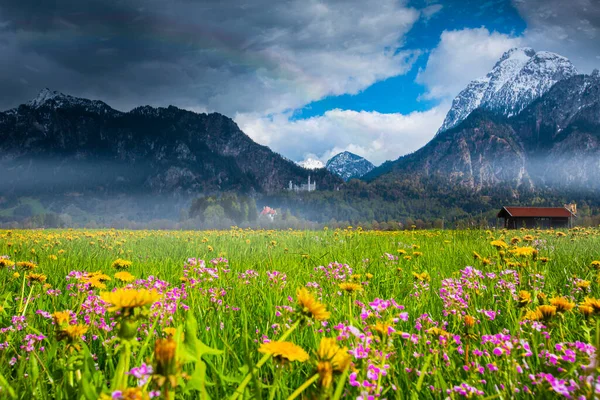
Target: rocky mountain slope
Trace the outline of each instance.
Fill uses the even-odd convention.
[[[273,192],[286,188],[290,180],[297,183],[304,182],[310,172],[285,159],[268,148],[254,142],[240,130],[233,120],[220,114],[199,114],[174,107],[163,108],[139,107],[127,112],[116,111],[103,102],[77,98],[45,89],[34,100],[17,108],[0,113],[0,184],[5,194],[74,193],[179,194],[190,195],[215,191],[235,190],[241,192]],[[331,188],[342,181],[325,170],[311,172],[321,188]]]
[[[513,48],[505,53],[487,75],[470,83],[453,101],[451,108],[438,132],[439,133],[458,125],[475,109],[482,108],[507,116],[513,116],[522,111],[525,107],[548,91],[555,83],[573,76],[577,74],[577,70],[569,60],[557,54],[544,51],[537,52],[530,48]]]
[[[372,163],[362,157],[347,151],[345,151],[336,155],[329,160],[326,165],[327,170],[340,177],[345,181],[347,181],[353,178],[359,178],[371,171],[375,167]]]
[[[596,70],[592,75],[577,75],[560,81],[538,99],[532,102],[517,115],[509,117],[482,107],[475,110],[462,122],[450,129],[441,132],[428,144],[416,152],[384,164],[367,175],[366,180],[393,181],[410,175],[431,176],[444,176],[454,182],[477,190],[503,183],[515,189],[542,187],[600,188],[600,76]]]

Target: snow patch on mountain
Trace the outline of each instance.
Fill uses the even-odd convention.
[[[91,100],[75,97],[45,88],[44,87],[35,98],[27,103],[28,106],[38,109],[39,108],[46,107],[55,108],[80,107],[89,112],[105,114],[106,113],[119,113],[100,100]]]
[[[457,125],[462,121],[475,109],[481,107],[509,116],[517,114],[532,102],[543,95],[557,82],[577,74],[577,70],[569,60],[557,54],[544,51],[537,52],[531,48],[526,47],[507,50],[493,68],[485,77],[472,81],[453,101],[452,106],[438,132],[439,133]]]
[[[324,168],[325,164],[321,161],[317,159],[310,157],[296,164],[306,169],[312,169],[310,170]]]
[[[326,167],[329,171],[337,175],[346,181],[347,181],[353,178],[360,178],[369,172],[374,168],[373,164],[364,158],[350,152],[345,151],[345,152],[340,153],[333,157],[327,162]]]

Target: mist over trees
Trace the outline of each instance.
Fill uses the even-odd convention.
[[[220,196],[212,196],[200,197],[192,201],[189,213],[189,218],[194,218],[209,225],[220,223],[226,218],[236,225],[241,225],[245,223],[254,223],[258,218],[258,212],[256,202],[254,198],[247,196],[239,196],[234,193],[228,193]]]
[[[286,191],[270,194],[241,195],[236,193],[215,193],[192,198],[149,196],[139,197],[89,198],[84,197],[64,198],[19,199],[1,198],[0,228],[50,228],[73,227],[94,228],[111,227],[121,229],[228,229],[232,226],[272,229],[319,229],[325,226],[332,228],[352,226],[381,230],[444,228],[484,228],[497,226],[496,213],[504,205],[558,206],[575,201],[578,207],[577,225],[596,226],[600,224],[600,200],[592,190],[549,191],[523,189],[519,191],[502,186],[476,191],[433,177],[427,179],[406,177],[392,183],[378,182],[369,184],[359,180],[352,180],[336,191],[292,192]],[[266,206],[276,209],[276,216],[260,215],[260,210]]]

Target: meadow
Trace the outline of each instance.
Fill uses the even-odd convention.
[[[592,398],[600,396],[600,381],[596,353],[600,340],[600,290],[598,280],[600,265],[600,229],[494,231],[462,230],[377,232],[350,227],[336,230],[306,231],[227,230],[223,231],[18,230],[0,232],[0,398],[81,399],[290,399],[499,398]]]

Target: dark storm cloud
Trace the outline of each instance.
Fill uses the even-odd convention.
[[[527,29],[524,35],[524,42],[538,50],[549,50],[568,57],[581,72],[589,73],[595,68],[600,68],[600,1],[596,0],[514,0],[514,4],[527,23]]]
[[[198,110],[207,109],[233,114],[237,112],[274,112],[299,106],[329,94],[354,93],[379,80],[405,72],[414,60],[413,54],[397,51],[405,34],[419,16],[419,12],[393,0],[385,0],[370,4],[361,0],[321,2],[298,0],[275,2],[268,0],[242,1],[142,0],[100,1],[41,0],[0,0],[0,109],[8,108],[32,98],[44,86],[76,95],[102,99],[118,108],[127,109],[140,104],[166,105],[173,104]]]

